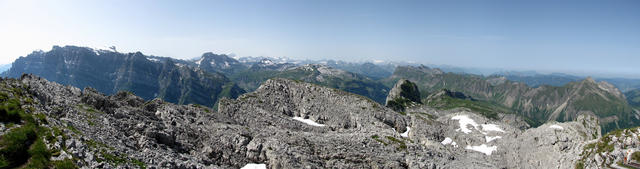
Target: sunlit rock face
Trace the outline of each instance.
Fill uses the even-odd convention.
[[[75,166],[93,168],[136,168],[140,167],[175,168],[367,168],[464,168],[571,168],[582,159],[577,156],[586,145],[597,140],[600,134],[598,120],[593,116],[579,116],[578,121],[565,123],[552,122],[539,127],[523,130],[505,121],[487,118],[478,113],[464,109],[440,110],[426,108],[413,110],[405,114],[398,113],[364,97],[338,90],[302,82],[284,79],[270,79],[254,92],[245,94],[236,99],[222,99],[218,111],[198,105],[177,105],[157,99],[149,101],[127,92],[119,92],[113,95],[105,95],[91,88],[81,89],[70,86],[64,86],[33,75],[25,75],[18,79],[1,80],[0,92],[5,92],[7,98],[17,98],[27,114],[38,116],[38,126],[56,132],[43,143],[47,149],[58,152],[50,160],[56,161],[71,159]],[[7,128],[1,128],[0,134],[8,132]]]
[[[61,84],[76,86],[80,88],[91,87],[107,94],[113,94],[122,90],[129,91],[147,100],[155,98],[161,98],[172,103],[185,104],[191,103],[212,106],[222,97],[234,98],[243,93],[242,89],[238,87],[222,74],[207,72],[188,66],[188,62],[166,58],[146,56],[139,52],[133,53],[120,53],[109,50],[95,50],[90,48],[70,46],[60,47],[55,46],[52,50],[47,52],[37,51],[16,60],[11,69],[6,72],[6,76],[16,78],[25,73],[33,74]]]

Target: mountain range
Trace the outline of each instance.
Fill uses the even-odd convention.
[[[591,114],[600,117],[602,126],[605,131],[636,126],[640,123],[639,115],[636,110],[630,106],[622,92],[609,83],[603,81],[597,82],[591,78],[575,82],[570,82],[562,86],[556,86],[544,85],[533,88],[523,83],[510,81],[503,77],[492,76],[488,77],[464,74],[448,73],[424,66],[418,67],[408,66],[404,67],[397,67],[395,72],[386,82],[391,82],[401,79],[408,79],[417,83],[422,93],[422,97],[426,98],[428,94],[444,89],[463,93],[473,98],[506,107],[522,116],[534,120],[533,126],[549,121],[570,121],[575,119],[581,114]]]
[[[166,58],[152,57],[146,56],[139,52],[133,53],[121,53],[105,50],[94,50],[89,48],[70,46],[61,47],[55,46],[49,52],[38,51],[17,59],[9,70],[3,73],[6,77],[19,78],[23,73],[35,74],[52,81],[81,88],[90,87],[107,94],[113,94],[122,90],[132,92],[145,99],[161,98],[167,101],[182,104],[187,104],[191,103],[212,106],[221,98],[225,97],[234,98],[245,92],[221,73],[209,72],[199,69],[194,69],[182,63],[183,61]]]
[[[428,67],[423,65],[404,65],[388,63],[354,63],[338,61],[296,61],[258,57],[238,58],[232,55],[205,53],[199,58],[184,60],[165,57],[73,46],[55,47],[50,51],[37,51],[15,60],[0,82],[0,168],[28,167],[38,168],[234,168],[258,166],[276,168],[461,168],[472,166],[478,168],[590,168],[625,166],[633,153],[640,159],[640,152],[633,152],[640,146],[640,129],[632,128],[640,125],[640,89],[633,89],[634,80],[598,79],[560,74],[545,75],[511,72],[487,76]],[[616,87],[624,84],[630,88],[623,91]]]
[[[84,47],[69,46],[61,47],[56,46],[49,52],[37,51],[16,60],[11,68],[2,75],[9,77],[18,78],[24,73],[30,73],[58,83],[84,88],[90,87],[107,94],[113,94],[122,90],[132,92],[146,100],[158,98],[177,104],[198,104],[216,108],[220,98],[235,98],[243,93],[256,90],[261,83],[272,78],[286,78],[316,84],[341,90],[364,96],[381,104],[386,104],[387,95],[395,82],[401,79],[407,79],[415,82],[420,90],[419,96],[426,103],[437,108],[453,108],[465,106],[490,116],[500,113],[514,113],[521,116],[528,121],[531,126],[537,126],[548,121],[574,121],[580,114],[592,114],[600,118],[602,127],[605,132],[639,125],[640,121],[633,90],[623,93],[613,85],[603,81],[597,82],[592,78],[583,78],[562,74],[541,75],[534,72],[505,72],[489,76],[444,71],[440,69],[423,66],[407,66],[388,64],[356,63],[328,60],[313,62],[308,60],[290,63],[286,58],[274,61],[267,58],[235,58],[222,54],[204,53],[201,57],[189,60],[184,60],[155,56],[148,56],[141,53],[120,53],[113,50],[96,50]],[[441,98],[447,94],[428,97],[443,91],[447,93],[458,93],[471,99],[465,99],[455,97]],[[623,84],[632,84],[633,81],[617,80]]]

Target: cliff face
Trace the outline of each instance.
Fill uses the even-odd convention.
[[[624,128],[640,124],[640,119],[634,116],[634,112],[622,93],[612,85],[605,82],[596,82],[590,78],[577,82],[572,82],[560,87],[549,86],[545,85],[533,88],[522,83],[512,82],[499,77],[486,77],[472,75],[448,73],[444,73],[438,69],[433,69],[426,67],[415,67],[407,66],[397,68],[393,76],[386,81],[391,81],[404,78],[417,83],[423,97],[443,89],[465,93],[475,99],[496,103],[509,108],[521,115],[542,123],[549,121],[566,121],[575,120],[580,114],[592,114],[597,116],[602,120],[603,130],[610,131],[619,128]]]
[[[70,46],[62,47],[55,46],[50,52],[35,52],[25,57],[21,57],[14,62],[12,68],[6,72],[6,76],[15,78],[19,77],[24,73],[34,74],[58,83],[80,87],[92,87],[103,93],[112,94],[122,90],[130,91],[147,100],[155,98],[161,98],[170,102],[182,104],[195,103],[209,106],[213,106],[220,98],[225,97],[234,98],[245,92],[238,87],[223,75],[218,73],[209,73],[186,66],[183,62],[171,59],[146,56],[139,52],[127,54],[104,50],[95,50],[88,48]]]
[[[386,99],[385,106],[386,106],[396,111],[400,111],[401,112],[405,111],[405,108],[411,106],[422,103],[420,97],[420,93],[416,84],[410,81],[405,79],[400,79],[394,86],[390,91]]]
[[[63,165],[96,168],[239,168],[250,163],[266,164],[268,168],[358,168],[513,168],[573,168],[573,164],[579,160],[575,153],[581,150],[586,141],[599,136],[597,118],[590,116],[579,116],[576,122],[546,124],[537,128],[522,130],[505,122],[486,118],[474,112],[463,110],[437,111],[428,109],[416,110],[403,115],[395,112],[361,96],[312,84],[283,79],[270,79],[254,92],[245,94],[236,99],[222,99],[218,111],[196,105],[177,105],[157,99],[146,101],[130,93],[120,92],[108,96],[89,88],[83,90],[70,86],[64,86],[33,75],[25,75],[18,79],[3,79],[0,83],[0,105],[9,107],[1,109],[0,134],[0,156],[9,161],[10,166],[36,166],[42,167]],[[34,131],[21,142],[8,141],[14,138],[6,135],[20,135],[24,131]],[[35,147],[33,151],[25,149],[7,149],[8,145]],[[5,158],[20,152],[24,156]]]

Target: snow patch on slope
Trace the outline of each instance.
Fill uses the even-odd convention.
[[[485,136],[486,141],[487,143],[497,139],[503,138],[500,136]]]
[[[466,115],[458,115],[451,118],[453,120],[458,120],[460,128],[458,129],[456,129],[456,131],[460,131],[466,134],[468,134],[472,132],[467,126],[470,125],[474,128],[476,129],[478,128],[478,124],[472,119],[470,118]]]
[[[492,155],[490,154],[494,153],[492,152],[497,150],[497,146],[488,146],[485,144],[483,144],[479,146],[473,146],[467,145],[465,149],[467,149],[477,151],[483,153],[487,155]]]
[[[442,141],[441,144],[446,145],[450,144],[455,147],[458,147],[457,143],[450,138],[448,137],[446,137],[445,140]]]
[[[259,164],[249,163],[247,164],[243,167],[240,169],[266,169],[266,164]]]
[[[326,125],[322,124],[317,123],[314,121],[310,119],[305,119],[301,117],[293,117],[293,119],[304,123],[309,125],[321,127],[325,126]]]
[[[482,125],[482,130],[486,132],[493,131],[500,132],[504,132],[502,133],[506,132],[500,128],[499,125],[493,124],[482,124],[481,127]]]
[[[198,66],[200,66],[202,61],[206,58],[203,57],[202,58],[195,62]]]
[[[563,130],[563,127],[558,125],[554,125],[556,124],[549,126],[549,128],[561,130]]]
[[[408,134],[411,128],[410,127],[406,127],[406,131],[405,132],[400,134],[402,137],[408,137]]]

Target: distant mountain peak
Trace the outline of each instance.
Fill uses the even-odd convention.
[[[238,71],[245,68],[244,65],[237,60],[224,54],[215,54],[211,52],[205,52],[201,57],[201,58],[195,61],[196,67],[204,69],[207,71],[211,72],[215,72],[230,73]]]
[[[441,69],[437,68],[431,68],[424,65],[419,65],[421,66],[399,66],[396,68],[397,70],[414,71],[430,74],[435,75],[443,74],[444,73]]]
[[[261,60],[260,63],[264,65],[274,65],[275,64],[272,60],[265,58]]]

